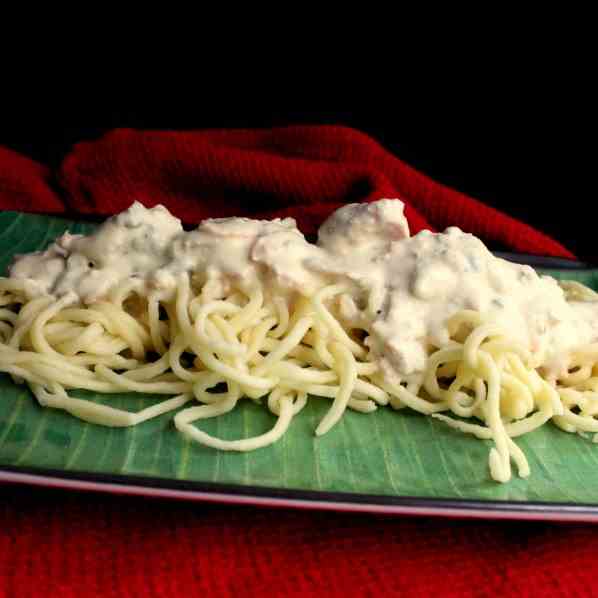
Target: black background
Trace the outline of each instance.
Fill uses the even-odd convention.
[[[3,108],[0,117],[0,143],[54,167],[75,141],[95,138],[115,127],[163,129],[196,129],[218,127],[262,127],[300,123],[346,124],[370,134],[396,155],[437,180],[469,194],[539,228],[565,244],[582,259],[598,262],[594,213],[594,185],[585,183],[592,175],[591,131],[593,120],[591,98],[572,85],[553,80],[494,81],[491,76],[483,85],[434,85],[371,89],[366,98],[357,99],[347,86],[330,95],[318,91],[299,97],[295,89],[257,94],[253,86],[231,87],[219,93],[170,87],[170,92],[158,94],[150,88],[124,93],[116,86],[108,93],[91,88],[20,94],[17,88],[2,98]]]

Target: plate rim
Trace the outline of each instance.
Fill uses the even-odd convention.
[[[598,523],[598,504],[557,502],[439,498],[435,497],[402,496],[309,490],[262,486],[246,486],[238,484],[163,478],[153,476],[79,471],[75,472],[47,468],[9,466],[4,464],[0,469],[0,483],[10,483],[68,490],[100,492],[118,495],[143,496],[149,498],[180,500],[261,507],[291,508],[295,509],[406,516],[441,517],[468,519],[514,520]]]

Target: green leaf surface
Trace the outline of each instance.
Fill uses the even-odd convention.
[[[330,402],[314,398],[294,420],[288,434],[276,445],[249,453],[218,452],[186,441],[174,428],[171,413],[129,429],[112,429],[84,423],[61,411],[41,408],[26,387],[14,385],[8,376],[0,375],[0,466],[158,477],[166,479],[228,483],[250,486],[397,496],[583,503],[598,503],[598,446],[588,438],[563,432],[549,424],[517,441],[529,459],[532,475],[526,480],[516,478],[503,486],[490,480],[487,464],[489,443],[459,433],[430,418],[405,410],[396,412],[387,407],[367,415],[348,411],[334,430],[317,439],[313,433]],[[0,271],[4,271],[14,255],[42,248],[68,228],[73,233],[89,232],[94,226],[58,218],[0,212]],[[230,439],[259,434],[273,426],[275,419],[265,407],[246,400],[233,413],[199,423],[209,433]],[[162,398],[136,394],[102,395],[81,391],[72,394],[133,411]],[[551,275],[580,281],[598,289],[598,270],[548,271]]]

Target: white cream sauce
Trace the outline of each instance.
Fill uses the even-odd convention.
[[[225,288],[235,286],[248,290],[261,283],[271,293],[291,298],[298,293],[309,296],[328,283],[347,282],[351,292],[337,300],[338,316],[368,332],[366,342],[388,380],[393,381],[423,371],[430,350],[448,344],[447,318],[463,309],[476,310],[503,327],[510,337],[526,346],[550,375],[559,375],[566,367],[571,349],[598,340],[598,302],[567,301],[563,291],[553,278],[538,275],[531,267],[516,265],[493,256],[478,238],[452,227],[439,234],[423,231],[410,238],[401,200],[385,199],[367,204],[350,204],[336,211],[321,225],[317,245],[307,242],[292,218],[261,221],[239,218],[207,219],[191,232],[184,232],[181,222],[160,205],[148,210],[137,201],[126,211],[109,219],[90,236],[64,234],[45,251],[16,257],[10,269],[10,277],[26,280],[29,297],[50,294],[59,296],[74,290],[85,304],[103,299],[117,285],[130,280],[141,293],[158,293],[165,298],[173,296],[179,274],[190,271],[201,284],[209,280]]]

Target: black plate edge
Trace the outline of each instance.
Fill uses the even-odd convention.
[[[549,256],[521,253],[514,252],[492,251],[494,256],[513,262],[524,265],[528,265],[537,268],[545,269],[572,270],[597,270],[598,266],[585,262],[564,258]]]
[[[223,502],[216,497],[225,495],[231,498],[250,499],[249,501],[229,501],[251,503],[251,499],[261,499],[264,504],[273,501],[285,507],[285,503],[302,503],[306,508],[325,509],[325,504],[350,506],[356,511],[372,511],[374,507],[387,507],[389,512],[420,514],[428,516],[446,516],[448,511],[459,517],[493,518],[514,518],[545,519],[598,522],[598,504],[531,501],[438,498],[434,497],[400,496],[293,489],[263,486],[249,486],[201,481],[180,480],[140,475],[75,472],[34,467],[17,467],[2,465],[0,469],[1,473],[94,484],[95,488],[81,488],[81,490],[107,490],[109,486],[122,487],[125,494],[127,487],[182,493],[178,498],[184,498],[184,493],[198,493],[215,496],[215,502]]]

